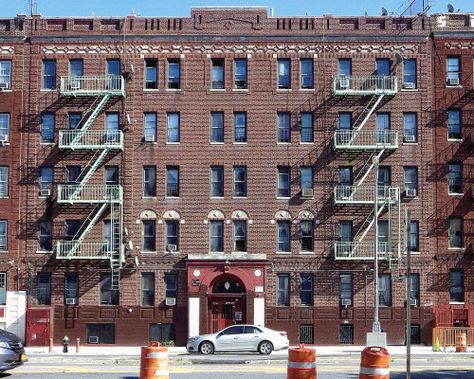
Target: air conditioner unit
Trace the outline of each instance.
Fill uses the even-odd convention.
[[[447,83],[450,86],[458,86],[460,83],[459,78],[448,78]]]
[[[173,244],[168,244],[166,250],[170,252],[177,251],[177,245]]]
[[[416,142],[416,136],[414,135],[406,135],[404,138],[405,142]]]
[[[346,77],[343,77],[339,78],[339,88],[343,90],[346,89],[348,89],[350,85],[349,79],[345,78]]]
[[[313,197],[314,193],[313,189],[311,188],[303,188],[301,192],[301,196],[304,197]]]
[[[8,142],[8,136],[7,134],[3,134],[1,135],[0,136],[0,145],[3,145]]]
[[[155,136],[153,135],[145,135],[144,138],[145,142],[155,142]]]
[[[99,337],[97,336],[89,336],[88,339],[88,343],[91,344],[98,344],[99,342]]]
[[[418,303],[417,299],[414,299],[410,298],[410,306],[417,306],[418,304]]]
[[[416,197],[417,195],[417,190],[415,189],[406,189],[405,192],[405,196],[408,197]]]
[[[0,82],[0,91],[2,91],[9,88],[9,84],[5,82]]]
[[[77,298],[66,298],[65,301],[66,305],[76,305],[77,303]]]
[[[351,306],[352,304],[352,300],[350,299],[341,299],[341,305],[345,307]]]
[[[165,305],[168,306],[175,306],[176,304],[176,298],[172,297],[166,297],[165,300]]]
[[[414,82],[404,82],[403,84],[403,88],[406,89],[415,89],[416,87]]]
[[[45,197],[50,197],[51,195],[51,189],[41,189],[40,192],[40,196]]]

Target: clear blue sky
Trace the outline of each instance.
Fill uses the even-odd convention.
[[[403,5],[407,0],[271,0],[141,0],[36,0],[38,12],[46,17],[69,16],[91,16],[93,11],[96,16],[124,16],[131,13],[132,9],[137,14],[143,16],[189,16],[191,6],[265,6],[272,8],[275,16],[297,16],[306,15],[319,16],[326,13],[330,13],[334,15],[363,15],[366,11],[370,15],[380,15],[382,5],[390,12],[400,13]],[[19,13],[29,13],[29,0],[0,0],[0,17],[12,17]],[[474,0],[431,0],[432,7],[429,13],[445,12],[447,3],[451,2],[455,8],[465,12],[474,12]]]

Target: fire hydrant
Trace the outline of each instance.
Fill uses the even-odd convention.
[[[68,353],[68,344],[69,338],[66,336],[65,335],[62,341],[63,347],[63,353]]]

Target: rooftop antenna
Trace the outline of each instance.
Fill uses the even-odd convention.
[[[382,16],[388,16],[388,12],[386,8],[382,7],[381,12],[382,12]]]
[[[36,13],[37,13],[37,5],[36,0],[29,0],[30,16],[31,16]]]
[[[448,3],[447,6],[448,12],[451,13],[455,11],[455,10],[452,4]]]

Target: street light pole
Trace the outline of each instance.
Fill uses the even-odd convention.
[[[409,239],[410,237],[410,211],[406,207],[405,212],[405,235],[407,260],[406,263],[406,379],[411,379],[411,306],[410,302],[411,298],[411,248]]]
[[[375,172],[374,198],[374,218],[375,230],[374,263],[374,287],[375,285],[374,294],[374,320],[372,326],[372,333],[381,333],[381,328],[379,320],[379,301],[378,288],[379,284],[378,271],[378,231],[378,180],[379,161],[378,157],[374,157],[373,160]]]

